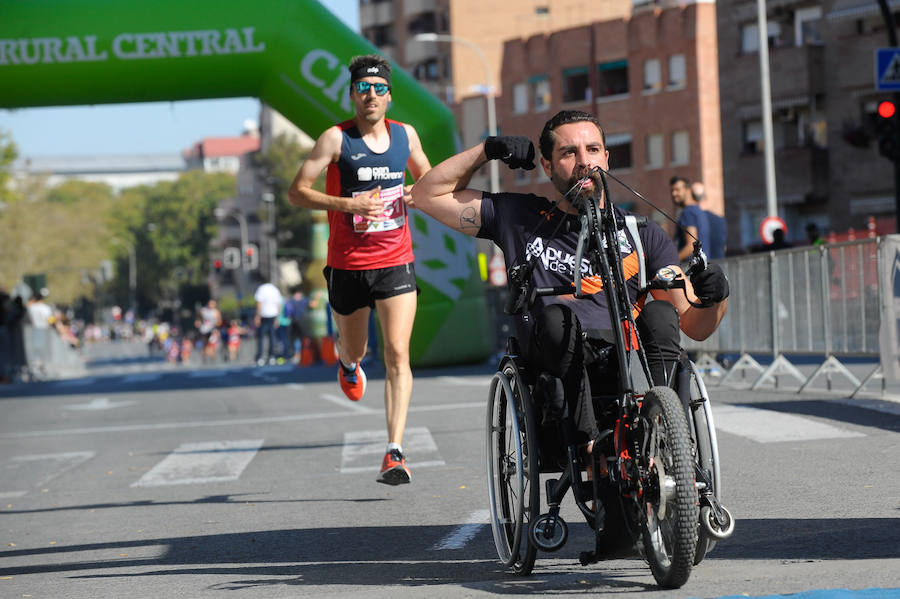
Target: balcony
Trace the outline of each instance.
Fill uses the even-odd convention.
[[[434,11],[436,7],[436,0],[405,0],[403,4],[404,17],[408,17],[422,12]]]
[[[770,49],[769,57],[771,89],[773,101],[783,98],[802,97],[806,98],[825,92],[824,47],[816,45],[786,46]],[[759,99],[760,95],[760,77],[759,56],[756,52],[737,56],[728,70],[729,75],[722,75],[722,90],[730,89],[735,97]]]
[[[362,29],[369,26],[393,23],[395,17],[394,10],[394,2],[385,1],[383,2],[371,2],[360,6],[360,28]]]
[[[828,149],[809,147],[793,147],[775,150],[775,172],[778,200],[779,204],[797,204],[820,201],[826,199],[829,167]],[[762,153],[742,154],[733,164],[726,174],[727,187],[726,194],[748,205],[757,204],[762,205],[766,200],[764,158]]]

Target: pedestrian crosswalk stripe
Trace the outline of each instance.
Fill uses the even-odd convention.
[[[28,491],[22,491],[23,487],[38,489],[65,472],[87,461],[97,455],[92,451],[75,451],[50,454],[38,454],[11,456],[2,467],[3,475],[0,479],[0,496],[12,497],[24,495]],[[14,490],[2,490],[2,485],[8,484],[11,480],[19,488]]]
[[[747,438],[762,443],[861,437],[866,435],[859,432],[843,429],[812,419],[776,411],[732,405],[718,404],[713,407],[714,422],[717,430]]]
[[[220,441],[182,444],[137,481],[130,486],[135,487],[149,487],[188,484],[197,484],[232,481],[237,480],[263,444],[263,438],[254,440]]]
[[[340,473],[351,473],[371,471],[378,471],[385,452],[388,440],[386,431],[384,429],[373,431],[355,431],[345,432]],[[445,462],[440,455],[429,429],[425,427],[412,427],[405,430],[402,446],[409,468],[415,468],[444,466]]]
[[[431,547],[428,549],[434,551],[459,549],[464,548],[466,544],[478,534],[480,530],[488,526],[490,515],[490,510],[484,509],[472,513],[466,523],[459,526]]]

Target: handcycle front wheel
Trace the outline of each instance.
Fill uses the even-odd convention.
[[[491,382],[487,416],[487,462],[492,529],[495,545],[501,562],[522,576],[530,574],[535,562],[537,550],[529,541],[529,526],[538,515],[540,507],[540,492],[536,424],[529,390],[512,359],[506,357]]]
[[[641,457],[642,489],[640,522],[644,552],[656,582],[664,588],[677,588],[683,586],[689,578],[694,561],[697,539],[697,525],[699,514],[690,436],[682,405],[676,393],[668,387],[653,387],[644,395],[641,410],[641,430],[637,431],[644,445]]]

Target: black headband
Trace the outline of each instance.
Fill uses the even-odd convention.
[[[384,79],[389,85],[390,81],[390,71],[383,66],[375,65],[368,66],[361,66],[351,71],[351,83],[367,77],[379,77]]]

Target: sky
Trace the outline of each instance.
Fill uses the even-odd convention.
[[[91,155],[142,153],[178,153],[206,137],[224,137],[240,135],[246,120],[258,121],[259,101],[255,98],[234,98],[218,100],[206,100],[19,109],[13,110],[0,109],[0,131],[7,133],[17,145],[20,157]],[[320,0],[323,4],[355,31],[359,30],[359,0]]]

